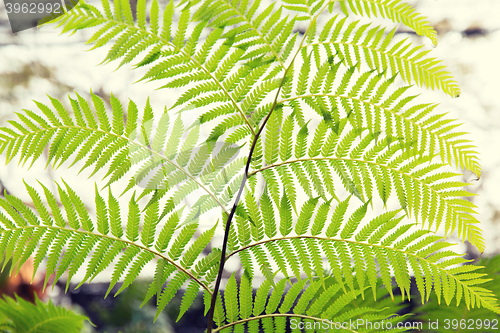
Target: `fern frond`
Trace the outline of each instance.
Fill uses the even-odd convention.
[[[421,155],[420,148],[399,140],[391,143],[392,138],[376,136],[369,133],[361,137],[361,142],[357,145],[353,144],[355,138],[361,135],[361,131],[356,129],[344,134],[330,128],[324,135],[328,143],[335,142],[337,149],[327,149],[329,145],[324,145],[323,156],[319,156],[315,147],[317,139],[312,138],[310,143],[304,141],[299,133],[296,139],[295,157],[273,163],[251,172],[250,177],[262,174],[269,188],[286,187],[286,178],[277,177],[283,169],[289,168],[298,180],[304,191],[311,197],[317,195],[325,198],[325,192],[317,189],[329,189],[326,182],[334,177],[338,177],[347,191],[364,201],[375,196],[375,190],[385,205],[391,195],[396,194],[401,206],[416,217],[421,219],[423,229],[428,223],[428,228],[439,228],[444,222],[445,232],[451,233],[457,230],[459,236],[477,246],[480,251],[484,251],[484,240],[477,226],[479,222],[473,214],[476,214],[475,207],[461,197],[474,195],[467,191],[458,189],[469,184],[453,180],[457,174],[450,172],[440,172],[445,165],[432,162],[432,155]],[[332,196],[334,196],[334,188],[330,187]],[[308,156],[304,153],[309,145]],[[311,189],[310,182],[317,185]],[[348,122],[344,117],[342,124]],[[426,162],[432,163],[424,167]]]
[[[460,92],[458,85],[439,60],[427,56],[431,50],[423,50],[423,46],[413,46],[405,40],[392,43],[395,30],[386,35],[383,28],[375,27],[371,28],[368,24],[360,25],[358,21],[350,23],[337,15],[328,22],[318,38],[313,41],[302,46],[315,51],[319,47],[326,50],[329,57],[337,56],[346,66],[350,67],[365,63],[371,68],[381,73],[389,72],[393,75],[400,74],[401,78],[409,84],[414,83],[419,86],[434,89],[439,89],[453,97],[459,96]],[[346,30],[341,32],[344,26],[348,26]]]
[[[162,302],[171,294],[170,284],[163,288],[167,278],[175,272],[180,289],[184,281],[192,281],[185,295],[186,301],[182,309],[189,308],[193,299],[192,294],[201,289],[211,293],[210,284],[213,278],[207,275],[211,267],[217,267],[212,255],[201,259],[201,253],[213,237],[216,226],[203,232],[198,238],[192,239],[197,227],[197,222],[182,225],[179,221],[178,211],[172,212],[162,230],[158,230],[160,223],[158,203],[150,205],[146,210],[145,217],[141,218],[139,207],[134,197],[130,201],[126,229],[117,221],[116,200],[110,190],[106,201],[96,188],[96,220],[91,220],[86,213],[76,208],[81,200],[66,183],[64,188],[58,185],[60,197],[72,197],[72,201],[66,200],[61,201],[64,210],[70,213],[67,220],[61,219],[59,208],[48,210],[42,202],[41,196],[35,189],[26,184],[28,191],[32,197],[36,198],[36,212],[14,197],[7,195],[5,199],[0,200],[0,204],[8,215],[0,214],[1,225],[0,248],[5,249],[6,261],[13,259],[12,267],[18,267],[30,256],[34,256],[35,272],[46,258],[45,268],[47,277],[55,273],[56,281],[67,272],[67,286],[84,264],[86,258],[90,259],[86,266],[85,275],[79,285],[91,281],[107,267],[114,266],[113,273],[107,295],[123,276],[124,281],[117,294],[129,286],[138,276],[145,264],[157,258],[157,271],[162,274],[156,274],[150,288],[154,292],[146,294],[146,300],[158,292],[160,299],[157,313],[162,311],[164,306]],[[51,192],[44,188],[46,201],[50,204],[54,200]],[[79,227],[89,224],[89,231]],[[52,216],[57,217],[58,222],[54,223]],[[40,213],[40,219],[35,213]]]
[[[405,138],[409,141],[412,139],[422,154],[426,151],[433,155],[437,154],[443,162],[453,164],[458,168],[467,169],[480,176],[481,170],[476,152],[470,146],[471,140],[464,138],[466,133],[457,131],[458,123],[454,120],[444,118],[445,114],[435,114],[436,104],[412,104],[416,96],[407,96],[405,93],[408,87],[402,87],[393,92],[389,92],[389,88],[395,77],[385,80],[382,75],[377,75],[372,72],[363,73],[359,77],[353,76],[354,67],[344,72],[339,67],[340,63],[331,63],[326,61],[321,68],[328,68],[328,72],[324,73],[320,69],[311,83],[302,83],[304,93],[282,99],[278,102],[295,110],[310,106],[324,121],[320,126],[328,125],[335,128],[340,123],[343,111],[348,117],[349,123],[356,128],[367,128],[375,135],[383,130],[388,137]],[[341,82],[335,84],[332,79],[337,75],[343,78]]]
[[[380,320],[392,322],[396,332],[405,332],[406,328],[396,328],[396,323],[403,321],[406,316],[393,316],[399,307],[395,304],[383,300],[383,304],[367,301],[362,301],[354,304],[355,297],[360,295],[359,289],[345,294],[333,278],[328,278],[324,285],[318,279],[308,280],[299,280],[293,283],[287,279],[283,279],[277,282],[273,289],[269,282],[265,281],[259,286],[255,298],[248,291],[248,286],[252,284],[252,279],[245,271],[238,286],[234,276],[229,279],[224,296],[224,305],[223,310],[226,315],[226,322],[220,322],[214,332],[224,332],[228,330],[233,330],[237,332],[282,331],[289,327],[294,331],[305,329],[309,332],[322,332],[328,329],[334,329],[335,325],[345,321],[362,322]],[[348,332],[376,332],[361,325],[350,325]],[[253,314],[247,305],[253,303]],[[383,296],[383,290],[379,289],[379,295]],[[286,288],[289,282],[291,287]],[[235,296],[239,294],[239,299]]]
[[[200,41],[201,33],[209,29],[206,18],[200,20],[199,11],[191,12],[192,4],[182,8],[178,23],[174,28],[174,13],[173,2],[169,2],[161,15],[158,1],[154,1],[148,11],[144,3],[138,2],[137,22],[133,22],[128,15],[126,20],[122,14],[113,15],[98,10],[89,4],[81,3],[58,19],[60,25],[64,32],[96,27],[102,27],[87,41],[94,44],[93,49],[109,44],[113,44],[104,61],[122,60],[119,67],[141,58],[136,67],[150,66],[142,80],[169,80],[163,87],[176,88],[195,83],[197,87],[185,92],[175,104],[177,106],[188,103],[190,107],[199,107],[214,103],[225,102],[233,108],[233,114],[238,114],[246,127],[253,131],[245,114],[252,105],[242,104],[231,93],[231,87],[235,82],[234,76],[228,76],[229,70],[245,59],[253,58],[253,56],[242,57],[247,46],[241,45],[233,47],[236,32],[223,30],[227,23],[223,20],[215,24],[215,29],[204,42]],[[236,81],[255,72],[255,61],[241,64]],[[293,20],[284,32],[279,29],[268,37],[270,41],[277,37],[276,33],[286,40],[293,29]],[[119,1],[113,5],[120,14],[121,6]],[[196,23],[193,31],[188,35],[188,26]],[[151,18],[148,25],[144,19],[148,14]],[[203,99],[196,98],[205,93],[209,94]],[[261,97],[255,96],[254,103],[259,101]],[[272,89],[272,85],[267,84],[267,89]],[[262,63],[272,63],[265,59]],[[257,94],[263,94],[269,91],[262,91]],[[273,46],[279,48],[283,43]]]
[[[7,152],[9,162],[18,154],[23,165],[31,156],[31,165],[40,158],[45,147],[49,146],[49,157],[47,162],[60,165],[72,159],[72,165],[80,161],[84,163],[80,171],[94,166],[91,176],[108,167],[106,187],[126,176],[130,177],[125,192],[139,185],[145,188],[140,198],[157,190],[153,200],[160,198],[177,185],[181,186],[174,197],[177,206],[185,197],[196,189],[200,189],[208,195],[204,198],[210,202],[211,207],[217,206],[225,212],[234,195],[228,192],[222,199],[218,194],[231,188],[233,179],[237,179],[243,167],[243,160],[239,158],[234,160],[239,151],[236,146],[223,143],[212,144],[200,142],[199,123],[191,127],[187,134],[188,139],[181,145],[180,140],[184,131],[182,121],[180,117],[171,123],[166,111],[159,120],[158,129],[152,133],[153,123],[151,105],[147,104],[143,114],[139,115],[136,105],[131,101],[126,112],[116,98],[112,96],[112,105],[113,117],[111,126],[103,101],[92,93],[91,95],[98,121],[93,124],[93,111],[85,99],[78,95],[76,99],[70,98],[73,115],[68,112],[59,101],[52,99],[52,104],[56,108],[58,115],[49,107],[38,102],[39,107],[46,117],[39,116],[30,111],[20,114],[19,121],[11,121],[13,129],[1,128],[0,151]],[[81,203],[76,207],[83,215],[84,209]],[[14,148],[20,145],[24,148],[22,152]],[[142,124],[137,122],[138,116],[143,118]],[[201,207],[197,206],[193,208],[196,212]],[[210,208],[204,206],[202,213]],[[38,140],[40,136],[44,137],[43,141]]]
[[[283,7],[288,10],[299,13],[297,16],[297,20],[301,20],[312,19],[317,12],[323,7],[325,1],[316,1],[294,0],[283,0],[284,4]]]
[[[200,20],[210,18],[210,26],[234,26],[225,32],[225,36],[234,40],[234,47],[245,49],[251,47],[247,53],[242,59],[262,58],[265,62],[269,59],[277,61],[279,69],[285,70],[285,63],[289,54],[286,48],[293,48],[293,44],[295,40],[293,29],[295,25],[296,17],[291,18],[283,15],[281,7],[275,10],[275,4],[271,4],[260,13],[256,13],[261,4],[261,0],[250,3],[247,1],[237,4],[230,1],[222,0],[215,1],[195,1],[194,4],[200,2],[201,6],[195,15],[195,19]],[[287,44],[284,51],[282,47]]]
[[[484,250],[485,244],[475,215],[477,207],[463,197],[472,196],[447,168],[452,165],[481,175],[475,148],[458,129],[459,123],[433,111],[436,105],[413,105],[414,96],[406,96],[407,87],[392,89],[398,73],[406,83],[439,90],[455,97],[461,92],[448,71],[422,46],[414,46],[405,40],[395,41],[391,32],[337,15],[320,28],[318,18],[327,8],[332,14],[334,1],[314,0],[285,0],[262,7],[261,1],[199,0],[161,3],[138,0],[135,10],[127,0],[103,1],[101,10],[83,1],[57,19],[63,33],[96,27],[88,42],[92,49],[109,46],[104,62],[120,61],[118,67],[132,63],[146,71],[141,80],[161,82],[161,88],[182,89],[180,97],[157,118],[148,102],[142,113],[132,101],[126,109],[113,94],[110,99],[111,109],[91,91],[91,105],[79,95],[69,99],[71,110],[50,96],[50,106],[35,101],[40,112],[24,111],[0,131],[0,153],[5,152],[8,163],[18,156],[20,164],[37,161],[47,147],[47,165],[58,167],[69,161],[91,171],[91,176],[106,169],[107,196],[95,186],[95,216],[91,216],[82,199],[67,183],[56,184],[58,198],[42,184],[43,194],[26,184],[34,209],[8,193],[0,202],[0,250],[13,271],[33,256],[34,271],[46,267],[45,287],[51,274],[57,280],[66,275],[68,284],[85,265],[82,283],[89,282],[109,267],[114,267],[106,297],[122,279],[115,296],[132,284],[149,262],[156,261],[154,276],[143,301],[157,298],[156,318],[180,291],[184,289],[177,320],[187,313],[202,289],[206,312],[210,311],[207,329],[228,332],[287,331],[287,321],[303,324],[306,331],[323,331],[325,321],[364,320],[402,321],[404,317],[392,316],[400,307],[394,303],[393,283],[399,288],[402,299],[409,298],[412,273],[423,303],[433,297],[471,309],[479,307],[500,313],[496,294],[481,285],[488,281],[478,267],[449,249],[453,245],[430,232],[443,226],[446,235],[457,230],[459,237]],[[343,14],[383,17],[403,24],[436,43],[436,32],[425,18],[400,0],[340,0]],[[218,224],[199,231],[199,221],[216,208],[226,220],[222,250],[210,246]],[[244,271],[239,282],[233,273],[218,298],[225,261],[237,255]],[[145,188],[128,199],[128,212],[111,192],[110,185],[124,178],[129,180],[122,195],[138,186]],[[365,215],[378,196],[386,209],[390,198],[398,199],[401,210],[386,212],[366,222]],[[254,276],[260,274],[264,279],[254,298],[252,290]],[[403,224],[403,210],[418,223]],[[247,157],[237,156],[245,144],[251,148]],[[208,138],[201,138],[201,124],[210,128]],[[309,115],[308,108],[319,114],[319,122]],[[339,199],[341,185],[350,196]],[[364,63],[372,70],[358,74]],[[194,110],[202,112],[200,117],[190,117]],[[368,288],[374,296],[364,298]],[[356,206],[353,195],[363,203]],[[304,33],[301,21],[308,21]]]
[[[416,12],[412,6],[400,0],[341,0],[340,4],[343,12],[348,16],[350,11],[356,15],[380,17],[389,19],[396,23],[402,23],[413,30],[419,35],[427,37],[433,42],[434,46],[437,44],[437,34],[435,30],[431,25],[427,18]]]
[[[255,253],[256,248],[262,248],[274,243],[282,247],[287,255],[279,256],[280,263],[272,256],[274,264],[286,275],[288,267],[301,273],[296,277],[300,279],[305,274],[311,278],[311,270],[308,258],[312,259],[320,281],[324,279],[320,272],[330,269],[339,287],[347,291],[353,292],[356,285],[362,288],[370,286],[376,298],[376,283],[379,276],[393,299],[391,274],[394,273],[396,282],[401,291],[402,298],[410,297],[410,271],[416,272],[423,271],[426,278],[417,284],[422,300],[427,300],[432,289],[438,296],[438,300],[443,295],[448,305],[454,297],[460,304],[463,289],[467,306],[475,304],[493,311],[499,311],[495,295],[478,285],[487,281],[482,274],[469,274],[479,268],[469,265],[457,266],[469,262],[452,251],[445,249],[453,244],[449,243],[425,230],[418,230],[407,233],[415,224],[400,224],[402,217],[396,217],[397,211],[387,213],[374,218],[362,227],[362,221],[367,209],[367,202],[350,215],[346,216],[346,204],[340,204],[335,207],[313,204],[311,200],[303,204],[300,215],[292,221],[295,233],[278,236],[252,237],[250,244],[240,243],[238,248],[228,254],[227,259],[243,252]],[[314,215],[316,222],[311,226],[303,225],[302,214]],[[262,212],[266,209],[276,210],[281,209],[273,204],[272,208],[262,206]],[[323,260],[314,260],[326,257],[328,265],[324,266]]]

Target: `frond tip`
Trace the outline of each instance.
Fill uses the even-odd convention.
[[[320,47],[326,51],[330,57],[336,56],[349,67],[365,62],[371,69],[375,69],[380,73],[390,72],[392,76],[398,74],[409,84],[415,82],[418,86],[433,89],[439,89],[453,97],[458,97],[461,92],[457,83],[440,60],[427,56],[432,50],[425,50],[422,45],[414,46],[405,39],[393,43],[395,29],[386,34],[384,28],[372,27],[368,24],[362,24],[358,21],[349,23],[346,17],[341,17],[337,15],[330,19],[319,36],[302,47],[312,49],[317,54]],[[346,25],[348,27],[346,31],[342,31]]]
[[[428,37],[435,46],[437,43],[437,33],[430,23],[427,18],[416,12],[412,6],[400,0],[339,0],[343,12],[347,15],[351,12],[357,15],[381,17],[389,19],[396,23],[402,23],[413,30],[419,35]]]

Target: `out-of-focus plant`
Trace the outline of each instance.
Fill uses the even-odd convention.
[[[34,304],[19,297],[14,299],[4,295],[4,299],[0,299],[0,332],[5,333],[80,333],[83,328],[84,321],[89,319],[85,316],[77,314],[70,310],[63,307],[54,305],[50,300],[48,303],[43,303],[36,296]]]

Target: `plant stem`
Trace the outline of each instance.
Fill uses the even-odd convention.
[[[209,311],[207,329],[207,333],[212,333],[213,319],[217,297],[220,286],[223,271],[225,263],[228,239],[232,221],[238,204],[244,189],[246,182],[248,178],[251,161],[258,140],[266,124],[276,107],[279,94],[281,91],[287,72],[290,67],[288,67],[278,89],[275,100],[270,111],[255,135],[249,153],[242,181],[236,198],[230,213],[227,219],[226,224],[220,263],[219,270],[211,300],[211,306]]]
[[[244,173],[242,182],[234,204],[228,217],[226,223],[220,262],[219,266],[219,270],[215,285],[214,292],[211,298],[211,306],[209,312],[207,328],[207,332],[212,333],[213,319],[216,303],[217,295],[219,290],[222,277],[223,269],[224,269],[229,233],[231,227],[231,223],[234,215],[242,193],[246,183],[248,173],[252,155],[256,144],[257,140],[255,139],[249,154]]]
[[[232,221],[248,178],[251,161],[253,154],[259,138],[263,131],[268,120],[275,109],[277,104],[277,100],[285,79],[288,68],[287,68],[277,92],[276,97],[270,111],[255,135],[249,153],[242,181],[234,203],[230,213],[228,216],[226,223],[220,262],[218,275],[216,281],[214,291],[211,298],[211,306],[209,312],[207,328],[207,333],[212,333],[213,319],[217,297],[220,286],[223,271],[225,263],[228,239]]]
[[[253,153],[255,149],[257,142],[273,112],[278,104],[278,98],[286,79],[287,75],[304,43],[313,22],[315,22],[317,18],[326,8],[330,2],[323,6],[318,13],[312,20],[303,36],[298,49],[294,55],[290,63],[286,69],[283,76],[270,111],[266,116],[254,137],[247,161],[243,178],[236,198],[234,204],[228,217],[226,223],[220,262],[219,266],[219,270],[211,300],[211,306],[209,311],[207,329],[207,333],[212,333],[213,319],[217,297],[219,290],[225,263],[228,239],[232,221],[234,215],[249,175],[249,170]]]

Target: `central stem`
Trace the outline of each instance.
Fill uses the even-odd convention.
[[[219,270],[211,300],[211,306],[209,312],[207,328],[207,333],[212,333],[213,319],[217,297],[220,286],[223,271],[225,263],[228,239],[232,221],[238,204],[240,200],[247,180],[249,176],[249,170],[253,154],[259,138],[263,131],[267,122],[276,108],[278,97],[280,93],[290,66],[286,70],[278,90],[273,104],[270,111],[267,115],[259,129],[255,135],[249,153],[242,181],[236,198],[230,213],[227,219],[226,224],[220,263]]]
[[[270,111],[267,115],[255,136],[254,136],[247,160],[243,177],[238,193],[230,213],[228,216],[225,227],[225,231],[218,274],[215,285],[214,292],[211,299],[211,306],[209,311],[207,329],[207,333],[212,333],[213,319],[217,297],[219,290],[226,257],[227,246],[231,224],[245,186],[247,180],[249,176],[249,170],[253,154],[259,138],[263,131],[268,120],[275,109],[277,104],[277,100],[282,88],[287,72],[290,67],[288,67],[282,80],[277,92],[276,97]]]
[[[240,188],[230,213],[228,216],[225,227],[225,231],[218,274],[215,285],[214,292],[211,299],[211,305],[208,318],[207,331],[208,333],[212,333],[213,319],[216,304],[217,296],[219,290],[223,272],[224,268],[227,248],[228,239],[232,221],[238,204],[245,186],[249,171],[252,155],[256,145],[260,131],[258,132],[254,138],[252,146],[249,154]]]
[[[321,8],[311,21],[301,40],[299,47],[285,71],[271,108],[264,120],[258,131],[254,136],[248,157],[243,177],[238,194],[226,222],[225,231],[218,274],[211,300],[211,306],[209,312],[207,328],[207,333],[212,333],[213,319],[217,297],[219,290],[226,257],[227,246],[231,224],[247,180],[249,176],[249,170],[253,153],[257,144],[257,142],[266,124],[270,118],[278,103],[278,98],[287,77],[287,75],[304,43],[305,40],[312,25],[317,19],[320,14],[326,9],[329,4],[336,0],[331,0]]]

